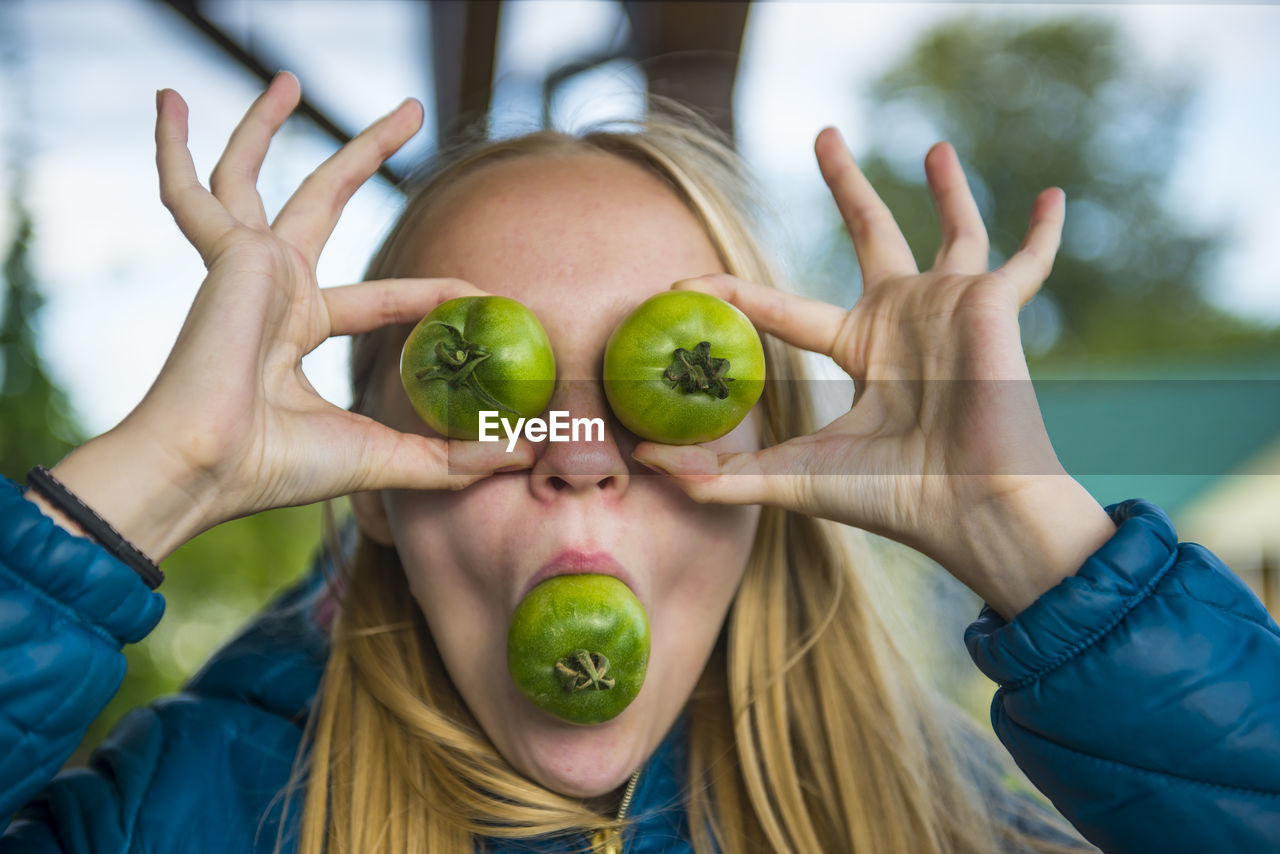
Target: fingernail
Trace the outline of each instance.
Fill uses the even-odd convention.
[[[532,467],[530,464],[512,464],[495,469],[494,468],[494,473],[507,473],[526,470]]]
[[[156,105],[157,113],[159,113],[161,106],[163,95],[164,89],[156,89]]]

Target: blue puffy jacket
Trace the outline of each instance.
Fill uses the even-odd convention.
[[[1092,842],[1107,852],[1280,852],[1280,630],[1245,585],[1204,548],[1178,543],[1167,517],[1150,503],[1134,501],[1108,508],[1119,531],[1073,575],[1008,624],[987,609],[965,635],[973,658],[998,685],[991,713],[999,737],[1031,779]],[[163,599],[96,545],[58,529],[7,480],[0,487],[0,817],[14,815],[0,841],[0,852],[272,851],[281,820],[280,799],[328,650],[313,613],[322,583],[317,573],[288,593],[213,659],[181,693],[129,714],[83,768],[56,773],[123,679],[122,645],[143,638],[163,615]],[[676,725],[640,776],[629,852],[688,851],[684,811],[655,808],[680,791],[684,727]],[[298,818],[295,798],[286,828]]]

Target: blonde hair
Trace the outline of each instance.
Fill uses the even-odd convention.
[[[1045,850],[1074,850],[1030,840],[989,812],[990,787],[1002,785],[983,761],[966,756],[981,739],[960,740],[959,715],[937,703],[894,641],[864,576],[878,568],[847,528],[765,506],[739,591],[711,659],[689,703],[687,804],[694,851],[867,852],[894,854],[994,851],[1016,842]],[[517,837],[588,832],[618,825],[575,801],[530,783],[498,754],[453,687],[394,550],[362,537],[346,572],[330,655],[288,792],[305,787],[300,852],[473,852],[476,836]],[[748,217],[755,199],[733,153],[708,127],[687,116],[640,121],[633,129],[572,136],[548,130],[513,139],[474,142],[446,155],[416,192],[367,271],[371,280],[404,273],[415,224],[445,187],[481,166],[516,156],[602,152],[638,161],[664,180],[698,217],[728,272],[756,282],[778,284]],[[764,397],[766,445],[811,432],[819,426],[802,382],[769,382]],[[370,413],[376,403],[375,378],[388,371],[396,330],[379,330],[352,342],[353,410]],[[771,338],[765,341],[769,376],[794,381],[807,377],[799,351]]]

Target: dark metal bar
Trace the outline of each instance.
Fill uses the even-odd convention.
[[[497,0],[434,0],[430,5],[432,53],[436,98],[437,136],[443,141],[462,128],[487,116],[491,101],[501,3]]]
[[[248,51],[201,13],[193,0],[157,0],[163,5],[175,11],[225,53],[260,79],[265,84],[269,83],[281,66],[269,58]],[[305,117],[341,145],[345,145],[353,136],[341,128],[303,94],[295,113]],[[384,162],[376,173],[394,187],[399,187],[403,178]]]
[[[733,140],[733,91],[750,2],[688,2],[684,0],[661,0],[657,2],[623,1],[632,26],[633,53],[648,76],[650,94],[671,98],[695,107],[723,130],[729,139]]]

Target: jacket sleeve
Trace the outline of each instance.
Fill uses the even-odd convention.
[[[973,661],[998,685],[991,711],[995,732],[1025,773],[1088,839],[1108,854],[1230,851],[1244,854],[1280,851],[1280,629],[1248,587],[1217,558],[1198,544],[1179,544],[1170,521],[1160,509],[1142,500],[1109,507],[1118,532],[1073,575],[1051,590],[1009,623],[987,607],[965,635]]]
[[[28,803],[58,771],[77,746],[88,727],[117,691],[126,669],[122,645],[140,640],[156,626],[164,610],[163,597],[149,590],[133,571],[89,540],[72,535],[57,526],[21,494],[21,488],[5,478],[0,485],[0,819],[6,827],[14,811]],[[6,832],[2,850],[53,850],[52,829],[26,828],[21,832],[32,844],[11,849],[16,837]],[[123,790],[105,785],[92,808],[117,813]]]

